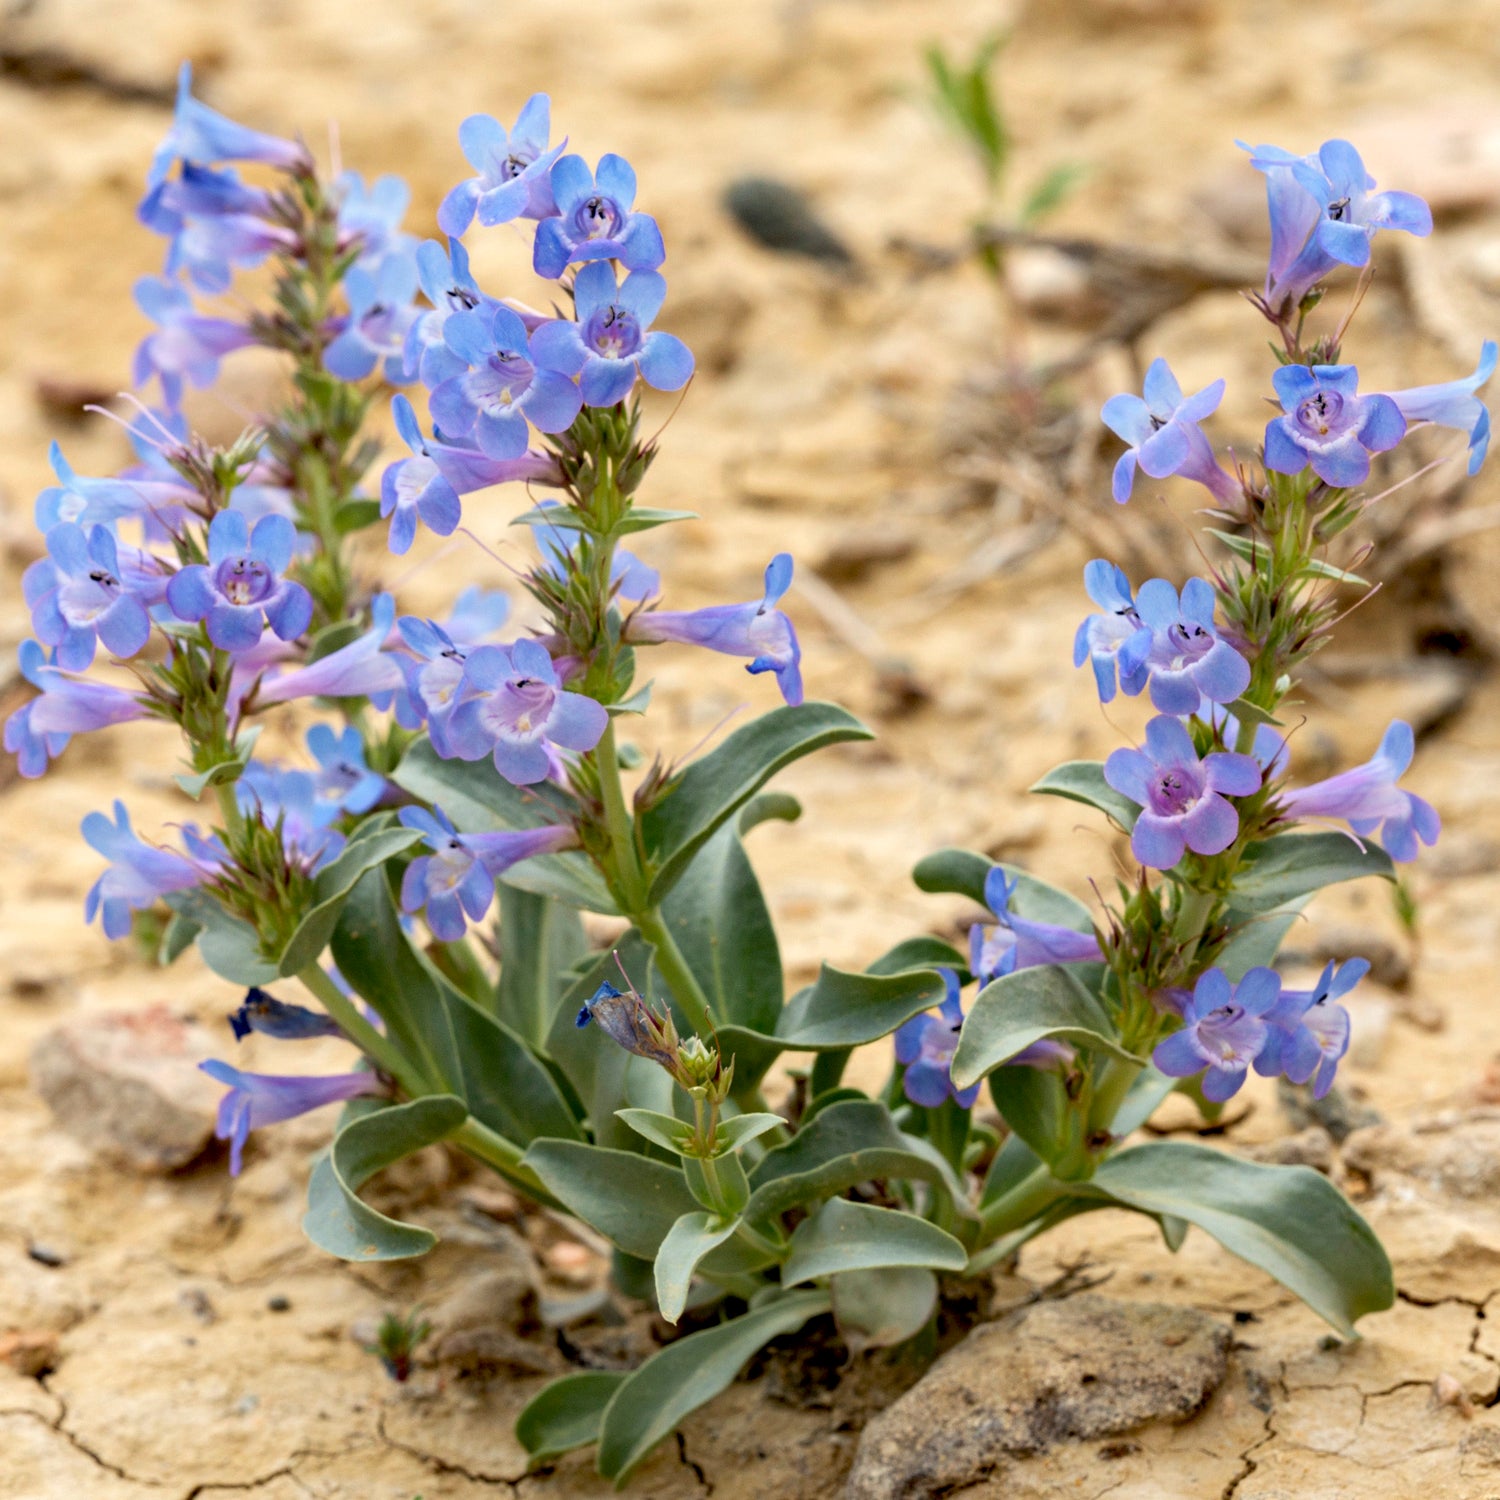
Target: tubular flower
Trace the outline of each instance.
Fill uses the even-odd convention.
[[[954,1086],[951,1069],[964,1017],[957,976],[950,968],[940,968],[947,994],[936,1012],[929,1012],[910,1018],[898,1028],[894,1036],[895,1056],[905,1069],[902,1082],[904,1092],[912,1103],[929,1108],[939,1107],[950,1097],[961,1108],[970,1108],[979,1094],[977,1083],[961,1091]]]
[[[567,142],[550,147],[550,97],[539,93],[527,100],[510,132],[491,116],[474,114],[463,121],[458,132],[460,148],[477,175],[457,185],[447,195],[438,209],[438,224],[445,234],[455,238],[464,234],[477,215],[480,225],[493,226],[522,217],[543,220],[557,212],[549,176]]]
[[[242,1040],[252,1032],[287,1040],[298,1040],[326,1036],[343,1036],[342,1029],[330,1017],[303,1006],[280,1001],[258,987],[251,987],[240,1006],[227,1017],[235,1040]]]
[[[149,579],[149,591],[137,591],[122,565],[114,535],[104,526],[96,525],[86,532],[82,526],[64,522],[47,531],[48,558],[31,565],[23,577],[23,594],[32,611],[34,628],[41,643],[56,648],[58,666],[77,672],[92,664],[98,640],[117,657],[130,658],[144,647],[151,631],[147,604],[159,600],[166,576],[154,572],[154,560],[132,548],[135,575]]]
[[[1273,969],[1259,967],[1250,970],[1235,987],[1220,969],[1214,968],[1201,975],[1183,1012],[1183,1028],[1160,1042],[1153,1051],[1152,1062],[1160,1072],[1172,1077],[1188,1077],[1203,1072],[1202,1093],[1211,1102],[1222,1102],[1233,1096],[1243,1084],[1249,1068],[1263,1050],[1268,1032],[1267,1015],[1280,997],[1280,979]]]
[[[601,156],[596,172],[591,172],[580,155],[561,156],[550,169],[550,187],[557,212],[539,223],[532,253],[535,272],[546,279],[557,279],[569,264],[617,260],[630,271],[654,271],[666,257],[659,229],[653,217],[632,211],[636,193],[636,175],[628,162],[616,154]]]
[[[1353,989],[1368,972],[1371,965],[1364,959],[1353,959],[1339,965],[1329,961],[1312,991],[1283,991],[1277,1005],[1265,1016],[1269,1026],[1265,1045],[1255,1062],[1256,1071],[1264,1076],[1282,1075],[1297,1085],[1312,1082],[1314,1099],[1324,1098],[1331,1088],[1340,1061],[1348,1049],[1351,1031],[1348,1011],[1336,1002]]]
[[[1464,431],[1469,437],[1468,474],[1475,475],[1483,465],[1489,445],[1491,425],[1488,409],[1475,393],[1494,373],[1500,348],[1494,340],[1486,340],[1482,346],[1479,363],[1473,375],[1455,381],[1387,393],[1407,423],[1425,422]]]
[[[293,640],[307,631],[314,610],[311,596],[303,585],[284,577],[297,545],[294,525],[276,513],[262,517],[252,530],[242,512],[225,510],[215,514],[208,531],[208,565],[196,564],[181,569],[169,582],[165,597],[174,614],[183,621],[204,621],[211,642],[222,650],[233,652],[256,647],[267,624],[281,640]]]
[[[1347,488],[1363,484],[1369,475],[1371,453],[1388,451],[1398,445],[1406,431],[1406,420],[1394,399],[1381,394],[1357,395],[1358,373],[1353,365],[1321,366],[1285,365],[1273,373],[1273,384],[1285,414],[1270,421],[1265,430],[1264,459],[1267,470],[1296,475],[1310,464],[1319,478],[1332,487]]]
[[[389,702],[389,695],[404,684],[403,672],[397,657],[383,651],[394,625],[394,601],[389,594],[378,594],[371,602],[372,627],[356,640],[306,666],[286,672],[262,682],[256,692],[255,705],[288,701],[305,697],[370,697],[378,708]]]
[[[623,992],[605,981],[583,1004],[574,1021],[580,1030],[593,1021],[618,1045],[627,1051],[675,1071],[678,1065],[678,1039],[670,1016],[657,1016],[635,992]]]
[[[166,405],[176,407],[180,402],[185,383],[201,390],[215,383],[222,356],[257,343],[249,328],[229,320],[199,315],[187,290],[163,278],[145,277],[135,283],[135,301],[142,312],[160,326],[139,344],[134,358],[131,377],[137,387],[145,386],[152,378],[158,379]]]
[[[308,729],[305,740],[308,749],[318,764],[318,770],[314,774],[315,792],[319,803],[336,815],[340,813],[361,814],[370,810],[378,802],[386,787],[385,778],[372,771],[367,764],[364,745],[357,728],[349,724],[338,736],[327,724],[317,724]]]
[[[138,210],[138,218],[148,228],[170,240],[164,269],[168,278],[184,275],[195,288],[206,293],[224,293],[230,288],[234,270],[258,267],[272,252],[294,249],[297,242],[293,231],[268,221],[272,206],[269,193],[243,184],[232,170],[220,171],[185,161],[179,178],[164,180],[148,193]]]
[[[1203,483],[1221,502],[1230,503],[1240,497],[1240,485],[1215,461],[1211,446],[1197,425],[1219,407],[1226,385],[1222,378],[1187,398],[1164,360],[1159,358],[1147,369],[1141,398],[1131,394],[1116,395],[1106,402],[1101,413],[1105,425],[1129,445],[1113,470],[1112,493],[1116,503],[1126,503],[1131,497],[1137,466],[1153,479],[1177,475]]]
[[[1179,715],[1196,713],[1203,698],[1216,703],[1229,703],[1241,696],[1251,682],[1249,661],[1219,636],[1214,624],[1215,597],[1212,587],[1203,579],[1193,577],[1184,586],[1180,594],[1167,580],[1153,579],[1141,586],[1135,608],[1150,637],[1135,636],[1121,651],[1121,669],[1135,676],[1139,651],[1145,647],[1144,663],[1149,679],[1151,702],[1161,713]]]
[[[996,865],[987,873],[984,890],[985,902],[996,920],[996,924],[975,923],[970,930],[970,970],[981,985],[1016,970],[1042,964],[1100,960],[1102,955],[1095,937],[1058,924],[1028,920],[1009,911],[1019,881],[1009,878],[1003,867]]]
[[[1145,686],[1148,671],[1146,656],[1150,646],[1150,633],[1139,618],[1126,573],[1105,559],[1096,559],[1087,564],[1084,571],[1086,592],[1103,613],[1087,616],[1077,629],[1074,645],[1074,666],[1082,666],[1087,659],[1092,665],[1101,704],[1112,701],[1118,689],[1133,697]],[[1135,643],[1133,651],[1127,659],[1124,648]]]
[[[343,280],[350,314],[344,328],[324,351],[324,367],[340,380],[360,381],[380,367],[383,378],[395,384],[412,378],[407,369],[406,347],[408,336],[420,313],[413,302],[418,285],[415,258],[406,254],[390,254],[374,268],[354,265]]]
[[[44,533],[60,523],[71,522],[86,526],[98,524],[109,525],[123,519],[172,521],[182,514],[185,503],[197,500],[196,493],[178,477],[164,473],[158,478],[80,476],[72,469],[55,440],[49,449],[49,459],[60,484],[43,489],[36,499],[35,522]]]
[[[189,830],[194,858],[143,843],[133,831],[124,803],[115,801],[113,822],[101,812],[90,813],[81,824],[84,840],[111,863],[91,888],[86,899],[85,916],[90,923],[99,915],[106,936],[114,940],[126,936],[131,929],[131,912],[148,909],[167,893],[193,888],[214,872],[224,853],[214,841],[203,841]]]

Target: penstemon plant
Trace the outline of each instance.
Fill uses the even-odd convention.
[[[218,1124],[238,1173],[249,1132],[335,1100],[345,1105],[333,1142],[312,1167],[305,1229],[318,1246],[353,1261],[420,1255],[435,1237],[362,1201],[363,1183],[404,1154],[443,1140],[487,1164],[532,1200],[576,1216],[613,1243],[618,1286],[697,1326],[632,1372],[586,1370],[553,1382],[522,1412],[518,1432],[536,1461],[595,1442],[601,1474],[618,1481],[767,1342],[830,1312],[851,1343],[929,1350],[943,1275],[978,1277],[1059,1220],[1109,1206],[1149,1215],[1174,1250],[1193,1224],[1280,1281],[1342,1332],[1394,1299],[1389,1262],[1369,1227],[1325,1177],[1179,1142],[1126,1143],[1174,1087],[1213,1114],[1254,1069],[1327,1093],[1349,1039],[1343,997],[1368,967],[1355,956],[1295,991],[1271,967],[1281,940],[1315,891],[1408,861],[1439,832],[1435,811],[1397,784],[1414,753],[1410,728],[1393,724],[1370,763],[1311,786],[1296,783],[1287,736],[1298,671],[1363,585],[1327,553],[1365,510],[1370,458],[1426,422],[1467,432],[1472,472],[1484,458],[1489,417],[1475,394],[1496,361],[1489,343],[1473,378],[1394,394],[1361,394],[1337,332],[1308,342],[1306,323],[1336,265],[1366,266],[1376,229],[1429,232],[1427,208],[1408,194],[1376,194],[1352,146],[1334,141],[1307,158],[1257,147],[1273,217],[1270,275],[1254,301],[1277,334],[1276,415],[1258,464],[1223,468],[1199,425],[1221,402],[1223,381],[1186,398],[1162,361],[1102,415],[1127,446],[1112,487],[1123,504],[1139,472],[1203,485],[1220,560],[1206,580],[1131,582],[1107,560],[1090,562],[1074,661],[1091,664],[1100,698],[1150,697],[1144,745],[1054,769],[1035,790],[1088,804],[1128,836],[1135,861],[1097,913],[1027,873],[960,850],[928,855],[914,871],[921,889],[965,894],[989,909],[965,952],[917,935],[855,973],[831,967],[787,1000],[775,932],[742,840],[760,821],[798,817],[796,801],[763,788],[788,763],[869,732],[837,706],[803,702],[797,634],[778,604],[793,580],[789,556],[770,559],[761,598],[688,611],[660,608],[661,578],[621,543],[686,515],[637,503],[656,449],[641,436],[638,386],[680,391],[694,372],[689,349],[653,324],[665,301],[663,240],[620,156],[588,162],[551,143],[547,97],[530,99],[512,129],[476,115],[459,132],[472,172],[438,211],[447,244],[405,234],[402,183],[323,176],[303,146],[236,125],[193,99],[185,72],[175,122],[151,167],[141,220],[170,241],[166,272],[137,290],[156,325],[136,357],[136,383],[160,388],[131,424],[140,462],[116,478],[79,477],[54,448],[59,483],[37,501],[48,554],[24,579],[36,635],[20,653],[35,694],[6,724],[5,745],[37,777],[75,734],[135,719],[169,720],[186,740],[183,790],[215,811],[171,849],[140,839],[123,807],[85,819],[83,835],[110,863],[86,903],[110,937],[154,934],[164,964],[190,947],[246,997],[230,1018],[235,1036],[343,1037],[352,1053],[343,1074],[272,1076],[204,1064],[227,1087]],[[459,530],[464,497],[510,481],[551,492],[512,519],[535,539],[536,560],[521,577],[539,623],[502,644],[506,596],[468,589],[442,621],[405,616],[367,581],[350,538],[385,521],[391,551]],[[644,761],[619,735],[650,704],[637,656],[668,643],[744,657],[786,700],[685,765]],[[282,351],[290,377],[284,403],[228,448],[192,436],[177,403],[249,345]],[[535,271],[556,285],[553,315],[479,288],[461,236],[532,220]],[[303,767],[256,758],[257,716],[292,701],[318,708]],[[363,491],[381,445],[366,430],[379,379],[426,389],[430,423],[399,393],[391,414],[408,451]],[[269,261],[271,301],[242,322],[202,312],[194,299]],[[844,1082],[852,1049],[894,1037],[894,1070],[875,1097]],[[814,1056],[789,1106],[768,1108],[765,1080],[786,1053]],[[625,935],[606,952],[586,942],[580,910],[626,919]],[[295,980],[313,1005],[269,992]]]

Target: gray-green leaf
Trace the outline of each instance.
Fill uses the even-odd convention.
[[[722,1220],[710,1212],[698,1210],[684,1215],[675,1222],[664,1239],[655,1259],[654,1276],[659,1311],[667,1322],[676,1324],[686,1304],[694,1271],[702,1259],[734,1234],[739,1220]]]
[[[957,1272],[967,1265],[968,1254],[956,1237],[912,1213],[834,1198],[798,1225],[792,1237],[790,1254],[782,1269],[782,1285],[791,1286],[835,1273],[895,1267],[919,1267]]]

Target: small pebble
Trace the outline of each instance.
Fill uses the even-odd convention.
[[[1447,1372],[1442,1372],[1433,1381],[1432,1396],[1435,1405],[1454,1407],[1464,1418],[1472,1418],[1474,1410],[1473,1405],[1459,1380]]]
[[[291,1310],[292,1304],[289,1297],[278,1294],[270,1297],[267,1302],[267,1309],[274,1313],[284,1313]]]
[[[53,1268],[64,1267],[69,1259],[63,1252],[41,1243],[27,1243],[27,1254],[34,1261],[42,1265]]]

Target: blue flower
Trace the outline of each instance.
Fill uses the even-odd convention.
[[[32,699],[24,704],[7,719],[4,730],[3,744],[6,751],[16,756],[20,775],[27,779],[35,779],[43,775],[49,763],[60,755],[68,743],[69,733],[41,733],[32,723],[32,713],[39,699]],[[47,679],[41,675],[43,669],[55,662],[55,652],[47,653],[36,640],[25,640],[20,646],[18,654],[20,675],[35,687],[44,688]]]
[[[384,651],[394,626],[394,601],[389,594],[378,594],[371,600],[371,628],[351,643],[307,665],[261,681],[256,692],[256,705],[289,701],[306,697],[368,697],[376,708],[388,706],[392,694],[404,684],[404,674],[397,657]]]
[[[244,1072],[214,1058],[199,1064],[200,1069],[229,1088],[219,1107],[215,1137],[231,1143],[230,1175],[238,1175],[242,1167],[243,1149],[249,1131],[290,1119],[327,1104],[384,1091],[375,1074],[363,1072],[323,1076],[283,1076]]]
[[[1289,818],[1330,818],[1347,820],[1356,835],[1362,838],[1378,834],[1383,848],[1397,862],[1410,862],[1418,856],[1418,840],[1431,847],[1439,836],[1441,825],[1437,811],[1421,797],[1403,790],[1396,784],[1411,764],[1414,753],[1414,735],[1409,723],[1392,721],[1374,757],[1365,764],[1306,787],[1287,790],[1280,797],[1282,809]]]
[[[673,391],[683,387],[694,371],[694,355],[680,339],[661,331],[648,331],[665,297],[666,281],[656,272],[635,271],[619,286],[613,268],[605,262],[586,265],[579,273],[574,288],[577,321],[560,320],[541,326],[533,337],[533,353],[556,369],[579,377],[582,399],[589,407],[609,407],[625,399],[639,377],[656,390]]]
[[[1178,475],[1204,484],[1224,504],[1234,503],[1241,495],[1240,485],[1216,463],[1210,444],[1197,425],[1219,407],[1226,385],[1222,378],[1187,398],[1164,360],[1159,358],[1148,367],[1143,386],[1144,398],[1125,393],[1108,399],[1100,414],[1106,426],[1129,445],[1115,465],[1111,490],[1116,503],[1126,503],[1131,497],[1137,466],[1154,479]]]
[[[509,648],[482,645],[467,658],[459,693],[461,701],[449,719],[447,739],[455,756],[469,761],[490,755],[498,772],[514,785],[527,785],[545,780],[555,771],[557,749],[584,752],[594,749],[608,724],[607,710],[594,699],[562,689],[552,659],[538,642],[522,639]]]
[[[533,248],[534,271],[546,279],[558,279],[568,265],[594,261],[617,260],[631,271],[654,271],[666,257],[659,229],[653,217],[632,211],[637,187],[635,174],[628,162],[615,154],[601,156],[596,172],[590,172],[582,156],[562,156],[551,169],[550,186],[558,214],[540,221]]]
[[[146,554],[129,549],[137,578],[144,574],[152,581],[147,589],[132,588],[132,578],[122,566],[114,535],[103,525],[95,525],[86,532],[81,526],[63,521],[45,535],[49,557],[31,565],[23,576],[23,594],[32,612],[34,628],[41,643],[56,648],[58,666],[77,672],[92,664],[98,640],[117,657],[130,658],[144,647],[150,635],[149,603],[159,602],[166,580]]]
[[[1240,830],[1238,813],[1222,794],[1245,796],[1260,790],[1263,770],[1251,756],[1227,752],[1213,752],[1200,760],[1187,729],[1179,719],[1161,715],[1147,723],[1145,749],[1116,749],[1105,762],[1104,777],[1110,787],[1143,807],[1132,834],[1132,851],[1143,866],[1165,870],[1176,866],[1186,849],[1205,856],[1220,853],[1232,843]]]
[[[295,174],[311,173],[313,165],[306,149],[301,144],[256,131],[231,120],[195,99],[191,92],[191,65],[185,61],[180,67],[176,108],[172,127],[154,155],[148,175],[148,189],[154,188],[166,177],[177,160],[202,164],[234,160],[259,162]]]
[[[1475,393],[1494,373],[1500,347],[1492,340],[1486,340],[1482,346],[1479,363],[1473,375],[1460,380],[1387,393],[1407,423],[1426,422],[1467,432],[1469,439],[1469,475],[1477,474],[1485,459],[1490,439],[1490,415]]]
[[[460,240],[453,239],[446,250],[435,240],[423,241],[415,251],[420,288],[433,307],[418,314],[408,334],[405,354],[407,375],[416,374],[429,390],[467,370],[467,362],[448,348],[443,331],[447,320],[452,314],[497,306],[496,301],[481,291],[470,272],[467,251]]]
[[[17,756],[20,773],[30,779],[43,774],[49,761],[59,755],[72,735],[146,717],[150,711],[146,696],[70,675],[50,661],[40,644],[29,640],[20,647],[19,660],[23,677],[40,691],[40,695],[13,713],[5,724],[4,748]]]
[[[356,264],[348,270],[343,283],[349,306],[348,320],[323,353],[324,367],[339,379],[352,382],[362,380],[380,366],[383,379],[398,384],[414,378],[407,370],[406,347],[408,335],[420,312],[413,304],[418,282],[414,256],[397,253],[388,256],[373,270]]]
[[[460,834],[442,811],[408,807],[399,814],[403,826],[420,831],[433,854],[417,856],[408,866],[402,880],[401,903],[404,912],[423,911],[432,936],[444,941],[457,941],[464,936],[467,919],[477,922],[484,917],[492,902],[497,878],[513,865],[529,858],[577,846],[577,837],[572,827],[558,826],[477,834]]]
[[[1211,1102],[1223,1102],[1234,1095],[1243,1084],[1249,1068],[1264,1047],[1268,1032],[1266,1017],[1278,1001],[1281,981],[1273,969],[1259,967],[1250,970],[1235,987],[1219,968],[1210,969],[1200,977],[1183,1013],[1183,1027],[1157,1045],[1151,1059],[1157,1070],[1171,1077],[1188,1077],[1203,1072],[1202,1093]]]
[[[464,371],[434,388],[429,404],[435,424],[450,438],[473,438],[482,453],[496,460],[516,460],[526,453],[531,427],[548,434],[567,430],[581,406],[580,391],[564,370],[565,361],[550,356],[513,310],[503,306],[450,314],[442,331],[447,348],[464,362]]]
[[[305,743],[320,768],[315,774],[315,791],[320,802],[338,812],[358,815],[368,811],[379,801],[386,788],[385,778],[368,768],[364,744],[357,729],[350,724],[337,736],[327,724],[317,724],[308,729]]]
[[[298,243],[294,231],[269,221],[273,208],[269,193],[242,183],[234,172],[184,162],[180,178],[164,180],[151,190],[138,208],[138,218],[146,227],[170,240],[164,271],[169,278],[184,274],[193,286],[206,293],[224,293],[230,288],[234,269],[251,269],[261,264],[270,253],[294,249]]]
[[[1340,1060],[1348,1050],[1351,1029],[1348,1011],[1335,1002],[1351,991],[1368,972],[1371,965],[1365,959],[1354,959],[1337,966],[1329,961],[1312,991],[1283,990],[1277,1005],[1265,1016],[1269,1026],[1265,1045],[1255,1062],[1256,1071],[1264,1076],[1282,1075],[1297,1084],[1313,1083],[1313,1098],[1322,1099],[1331,1089]]]
[[[166,894],[195,887],[215,872],[224,853],[215,841],[205,841],[191,833],[194,858],[143,843],[133,831],[124,803],[114,802],[114,822],[98,811],[86,816],[81,826],[86,843],[110,862],[110,868],[90,887],[85,906],[86,922],[100,915],[104,932],[111,940],[125,937],[131,929],[131,912],[150,908]]]
[[[154,479],[78,476],[64,456],[59,444],[54,441],[49,448],[49,460],[60,483],[40,491],[35,504],[35,523],[44,533],[61,522],[112,525],[121,519],[158,520],[171,523],[182,515],[184,505],[197,499],[196,493],[177,476]]]
[[[624,992],[605,981],[583,1004],[574,1021],[580,1030],[593,1021],[618,1045],[628,1052],[655,1062],[670,1070],[677,1067],[675,1039],[667,1023],[653,1013],[635,992]]]
[[[1091,662],[1101,703],[1112,702],[1118,688],[1133,697],[1145,686],[1148,670],[1145,657],[1150,645],[1150,633],[1139,618],[1126,574],[1117,566],[1100,558],[1087,563],[1084,572],[1086,592],[1104,613],[1087,616],[1079,626],[1074,641],[1074,667]],[[1134,642],[1138,643],[1128,659],[1124,654],[1124,648]]]
[[[669,641],[698,645],[727,654],[752,657],[747,669],[750,673],[774,672],[786,703],[796,705],[803,701],[799,644],[791,620],[776,607],[792,582],[793,561],[789,554],[780,553],[766,566],[764,598],[742,604],[714,606],[692,611],[645,610],[633,614],[625,623],[623,638],[635,644],[654,644]]]
[[[284,577],[296,545],[295,527],[281,515],[268,515],[259,520],[252,531],[243,513],[228,509],[215,514],[208,531],[208,563],[185,566],[168,582],[166,599],[174,614],[183,621],[205,621],[209,638],[218,649],[234,652],[258,645],[266,623],[281,640],[293,640],[305,632],[312,620],[313,602],[305,586]]]
[[[1240,146],[1251,153],[1252,166],[1266,174],[1272,245],[1264,298],[1272,313],[1281,313],[1298,302],[1337,265],[1364,267],[1370,260],[1370,241],[1379,229],[1389,228],[1424,237],[1432,232],[1432,215],[1425,201],[1406,192],[1373,193],[1374,179],[1369,176],[1356,149],[1345,140],[1326,141],[1317,153],[1301,157],[1272,145]]]
[[[1166,579],[1152,579],[1143,585],[1135,601],[1139,617],[1151,634],[1145,643],[1136,635],[1121,653],[1123,671],[1127,663],[1133,674],[1143,644],[1152,704],[1163,714],[1185,715],[1197,712],[1203,697],[1217,703],[1229,703],[1241,696],[1251,682],[1251,667],[1243,655],[1220,637],[1214,624],[1215,596],[1212,588],[1204,579],[1192,578],[1184,586],[1180,594]]]
[[[1274,372],[1273,383],[1286,415],[1271,419],[1265,431],[1264,462],[1269,471],[1297,475],[1310,464],[1319,478],[1332,487],[1347,488],[1361,484],[1368,478],[1371,453],[1388,451],[1398,445],[1406,431],[1406,420],[1393,398],[1382,394],[1357,395],[1358,373],[1353,365],[1321,366],[1287,365]]]
[[[397,721],[407,728],[416,729],[426,722],[434,748],[441,757],[453,758],[446,736],[447,721],[457,702],[469,649],[500,630],[509,614],[509,599],[500,591],[484,591],[473,585],[458,596],[449,619],[443,623],[406,616],[396,622],[403,641],[416,658],[403,663],[406,680],[404,692],[398,694],[395,707]]]
[[[1003,867],[996,865],[987,874],[984,889],[985,902],[995,919],[995,926],[977,922],[970,928],[970,970],[982,986],[1005,974],[1036,965],[1100,960],[1103,956],[1093,933],[1083,933],[1062,925],[1025,919],[1009,911],[1018,882],[1008,877]]]
[[[535,94],[523,106],[513,128],[508,132],[492,116],[472,115],[461,123],[458,137],[461,150],[477,175],[453,187],[440,205],[437,217],[439,226],[450,238],[463,235],[477,215],[480,225],[493,226],[520,218],[545,219],[557,212],[550,180],[551,171],[566,143],[549,148],[551,102],[546,94]]]
[[[180,403],[185,382],[201,390],[216,381],[222,356],[257,342],[250,329],[233,321],[199,315],[187,290],[164,278],[146,277],[136,281],[134,295],[139,309],[160,326],[137,347],[132,369],[132,383],[142,388],[154,377],[159,380],[164,400],[174,408]]]
[[[252,1031],[278,1039],[297,1040],[328,1036],[343,1036],[342,1030],[330,1017],[302,1006],[280,1001],[257,986],[248,990],[243,1003],[227,1017],[235,1040],[244,1040]]]
[[[402,178],[394,174],[381,175],[367,189],[359,172],[345,171],[337,180],[334,190],[339,202],[337,218],[340,245],[344,248],[357,243],[358,251],[355,264],[379,280],[383,266],[393,258],[412,263],[417,242],[415,236],[401,231],[400,226],[410,202],[410,190]]]
[[[340,855],[347,842],[344,835],[331,827],[340,810],[319,797],[315,775],[300,769],[278,767],[251,760],[235,784],[236,801],[243,814],[279,831],[287,862],[314,876]]]
[[[953,1084],[951,1067],[964,1017],[957,977],[951,969],[939,969],[945,982],[946,996],[938,1010],[913,1017],[899,1027],[893,1037],[896,1059],[904,1066],[903,1089],[911,1103],[936,1109],[951,1097],[960,1108],[971,1108],[979,1092],[978,1083],[960,1092]]]

